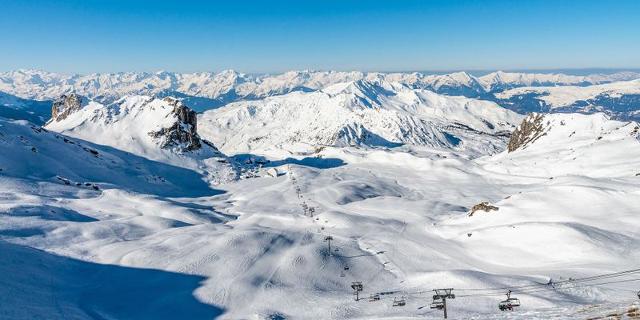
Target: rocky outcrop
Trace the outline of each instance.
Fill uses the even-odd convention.
[[[512,152],[518,149],[523,148],[528,144],[533,142],[545,134],[543,124],[544,114],[532,113],[527,116],[511,135],[510,139],[507,146],[508,152]]]
[[[57,99],[53,101],[52,109],[51,114],[51,121],[58,121],[62,120],[66,118],[71,114],[81,109],[85,103],[85,98],[79,95],[74,93],[66,94],[61,96]]]
[[[469,214],[470,217],[473,216],[476,211],[482,211],[486,212],[495,211],[499,210],[499,207],[492,205],[488,202],[484,201],[473,206]]]
[[[191,151],[200,149],[202,146],[201,140],[197,132],[197,113],[186,106],[179,100],[172,97],[167,97],[162,99],[174,108],[173,109],[169,116],[175,116],[177,121],[171,126],[167,128],[163,128],[154,132],[149,132],[149,135],[160,140],[160,148],[177,148],[183,151]]]

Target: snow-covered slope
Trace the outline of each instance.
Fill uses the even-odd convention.
[[[551,286],[546,283],[638,268],[640,257],[640,197],[639,191],[640,146],[634,124],[609,120],[601,115],[551,115],[526,120],[537,125],[520,126],[519,143],[512,151],[470,161],[458,153],[413,153],[398,149],[326,147],[313,158],[285,159],[264,164],[284,173],[276,176],[235,181],[218,186],[225,194],[207,195],[208,187],[195,172],[73,139],[74,144],[64,142],[65,137],[21,122],[2,121],[0,141],[10,152],[0,154],[0,197],[0,247],[6,255],[0,255],[0,294],[13,303],[0,304],[1,314],[83,319],[102,318],[150,317],[156,319],[214,317],[225,319],[440,319],[442,312],[428,308],[435,288],[453,288],[457,298],[446,301],[451,319],[570,319],[601,316],[629,308],[636,295],[637,273],[614,278],[615,284],[568,282]],[[510,288],[523,304],[513,312],[501,313],[496,306]],[[131,173],[137,166],[172,183],[155,189],[155,180]],[[331,89],[326,95],[350,97],[351,84]],[[353,300],[351,282],[360,280],[364,287],[360,301]],[[471,208],[486,200],[497,210],[471,212]],[[38,305],[24,301],[25,292],[35,291]],[[100,189],[76,185],[75,181],[95,183]],[[392,301],[404,297],[406,306],[394,307]],[[158,174],[153,166],[175,171]],[[163,307],[158,301],[171,301],[171,308]],[[377,292],[381,300],[368,301]],[[28,278],[15,269],[28,270]],[[333,238],[329,252],[326,237]],[[361,96],[373,106],[373,98]]]
[[[89,193],[112,188],[159,195],[193,195],[214,193],[205,182],[203,176],[192,171],[152,161],[130,153],[52,132],[23,120],[16,121],[0,118],[0,145],[2,152],[0,159],[0,175],[5,178],[25,179],[70,186],[81,192]]]
[[[517,129],[512,136],[509,144],[509,150],[492,158],[492,163],[511,174],[532,174],[552,177],[556,176],[577,175],[593,177],[630,177],[640,172],[635,159],[640,156],[640,126],[635,122],[627,122],[611,120],[604,114],[600,113],[586,115],[582,114],[534,114],[529,115]]]
[[[390,147],[404,144],[442,148],[453,148],[477,154],[502,149],[505,134],[511,131],[520,120],[520,116],[502,108],[492,102],[475,100],[462,97],[448,97],[424,90],[410,89],[398,83],[360,80],[333,85],[320,91],[305,93],[293,93],[261,100],[233,103],[219,109],[207,111],[200,117],[201,131],[204,137],[210,139],[226,153],[268,153],[273,150],[312,152],[320,147],[329,146],[377,146]]]
[[[103,145],[126,151],[153,160],[160,161],[187,168],[196,169],[210,174],[213,181],[229,176],[230,172],[224,155],[220,153],[213,144],[200,138],[197,129],[196,113],[177,100],[169,97],[162,99],[145,96],[126,96],[109,105],[104,105],[73,94],[65,96],[54,102],[53,117],[46,125],[47,129]]]

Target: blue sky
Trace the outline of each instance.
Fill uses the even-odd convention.
[[[2,0],[0,8],[0,70],[34,68],[60,72],[97,72],[169,70],[182,72],[233,69],[245,72],[275,72],[294,69],[320,69],[380,71],[584,68],[591,67],[620,68],[640,68],[640,0],[602,1],[580,0],[450,1],[374,1],[331,0],[317,1],[187,1],[91,0],[63,1]]]

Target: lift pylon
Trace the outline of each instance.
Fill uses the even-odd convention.
[[[434,289],[435,294],[433,298],[432,308],[435,309],[443,310],[444,319],[448,318],[446,300],[449,299],[455,299],[455,295],[452,292],[454,288],[445,288],[443,289]]]

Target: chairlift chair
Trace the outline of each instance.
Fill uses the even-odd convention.
[[[380,295],[378,294],[371,294],[369,298],[369,302],[373,302],[381,300],[380,299]]]
[[[507,299],[500,302],[499,305],[499,309],[502,311],[512,311],[515,307],[519,307],[521,305],[519,299],[510,296],[511,292],[510,290],[506,295],[507,295]]]
[[[519,307],[520,305],[520,300],[516,298],[509,298],[508,301],[510,301],[512,307]]]
[[[402,298],[394,298],[393,305],[395,307],[404,306],[406,305],[406,301],[404,297],[400,297]]]
[[[504,311],[511,311],[513,310],[513,306],[510,301],[506,300],[504,300],[499,303],[499,310]]]
[[[434,297],[434,301],[430,304],[430,308],[432,309],[436,309],[441,310],[444,308],[444,302],[440,298],[436,299]]]

